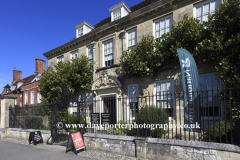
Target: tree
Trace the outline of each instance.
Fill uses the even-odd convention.
[[[168,64],[179,64],[178,55],[176,49],[179,48],[183,48],[187,49],[191,53],[195,53],[198,45],[203,39],[207,37],[210,33],[209,29],[207,28],[208,22],[200,23],[200,21],[194,18],[188,18],[186,14],[183,18],[183,20],[177,23],[173,22],[171,31],[163,35],[160,39],[156,39],[152,36],[143,36],[141,41],[137,45],[135,48],[131,48],[124,52],[122,56],[120,61],[120,65],[121,71],[127,75],[140,76],[140,77],[145,76],[152,76],[158,72],[162,67]]]
[[[226,87],[231,88],[235,86],[240,83],[239,71],[240,69],[240,30],[237,28],[240,28],[240,0],[226,0],[221,6],[221,7],[216,10],[215,14],[209,17],[209,22],[210,22],[208,27],[211,32],[208,38],[203,40],[200,44],[198,49],[199,55],[199,59],[203,59],[206,64],[212,61],[218,62],[216,64],[216,70],[219,72],[220,78],[224,83]]]
[[[162,36],[161,41],[156,40],[152,37],[143,37],[141,41],[138,43],[136,48],[124,52],[120,62],[120,70],[127,75],[140,76],[151,76],[157,73],[160,69],[169,64],[173,64],[175,63],[179,65],[178,59],[177,48],[185,48],[192,54],[197,64],[202,63],[208,64],[211,63],[215,65],[216,71],[218,71],[220,80],[223,82],[226,88],[235,88],[240,86],[240,29],[240,0],[225,0],[224,3],[220,4],[220,8],[216,9],[215,14],[209,15],[209,21],[201,24],[196,18],[189,18],[185,15],[182,21],[173,24],[170,32]],[[237,107],[239,104],[239,89],[231,92],[231,98],[232,107],[231,114],[233,119],[236,120],[240,119],[240,111]],[[230,107],[230,102],[226,102],[226,106]]]
[[[143,37],[141,41],[139,42],[135,48],[130,48],[126,51],[124,51],[122,56],[120,60],[120,64],[121,70],[119,71],[125,72],[126,75],[140,76],[144,76],[147,75],[151,76],[155,73],[156,65],[156,56],[158,55],[155,55],[154,49],[156,41],[154,38],[155,37],[145,36],[147,37]]]
[[[216,69],[219,73],[219,77],[226,87],[231,88],[240,84],[240,36],[240,14],[240,0],[227,0],[216,10],[215,14],[209,15],[209,21],[201,24],[200,21],[194,18],[188,18],[186,14],[181,22],[173,23],[171,31],[163,35],[160,41],[149,36],[143,37],[141,41],[137,44],[136,48],[130,49],[124,52],[121,58],[120,65],[121,70],[127,75],[138,76],[151,76],[157,73],[157,71],[168,64],[179,64],[178,59],[177,48],[186,48],[192,55],[197,63],[213,63]]]
[[[90,60],[85,56],[81,56],[80,58],[76,58],[71,60],[72,61],[64,62],[60,61],[54,66],[56,70],[56,72],[52,67],[48,67],[47,71],[45,72],[44,72],[43,76],[39,82],[40,92],[43,98],[46,102],[51,102],[52,100],[56,100],[60,97],[64,87],[67,86],[67,90],[73,93],[73,92],[76,93],[82,90],[86,91],[90,89],[91,88],[91,84],[93,80],[92,71],[92,64]]]

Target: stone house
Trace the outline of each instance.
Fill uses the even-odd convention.
[[[7,84],[4,88],[1,95],[5,95],[12,96],[16,97],[15,100],[14,104],[23,107],[27,104],[31,106],[32,105],[39,103],[41,103],[41,94],[38,92],[40,88],[39,89],[38,83],[43,74],[45,70],[45,60],[41,59],[37,56],[37,57],[35,60],[35,73],[25,78],[22,78],[22,71],[20,70],[13,69],[13,80],[11,84],[9,85]]]
[[[215,9],[219,7],[221,0],[146,0],[129,8],[126,3],[122,2],[110,8],[110,16],[93,26],[84,21],[75,26],[76,32],[76,38],[43,54],[48,60],[48,67],[53,66],[61,60],[65,62],[76,56],[85,55],[92,59],[94,64],[94,69],[92,89],[89,95],[93,96],[96,100],[103,100],[110,97],[116,101],[112,107],[118,108],[126,103],[126,110],[112,109],[111,114],[116,115],[116,121],[120,121],[125,113],[127,120],[134,119],[134,110],[140,107],[136,104],[130,98],[120,105],[116,100],[121,97],[127,97],[140,91],[146,90],[151,94],[156,95],[161,92],[172,94],[170,98],[163,100],[156,97],[149,100],[151,104],[165,108],[173,121],[183,119],[183,115],[179,116],[179,109],[183,110],[182,102],[178,102],[174,101],[174,93],[181,88],[181,73],[180,66],[163,70],[153,77],[145,77],[141,78],[131,77],[122,78],[117,75],[116,72],[122,53],[130,47],[134,47],[141,40],[142,36],[150,35],[161,39],[161,35],[171,31],[171,24],[182,20],[185,13],[190,17],[194,17],[198,19],[202,22],[208,20],[208,15],[214,12]],[[220,84],[215,77],[217,73],[214,68],[210,63],[208,66],[198,65],[198,69],[201,85],[215,87]],[[104,109],[100,107],[94,112],[104,112]],[[214,96],[207,100],[211,103]],[[210,113],[210,117],[219,115]],[[108,109],[111,107],[106,104]],[[217,114],[218,107],[216,107]]]

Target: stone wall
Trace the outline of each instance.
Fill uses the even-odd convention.
[[[29,139],[29,136],[30,132],[39,131],[39,130],[32,129],[28,129],[24,130],[26,129],[16,128],[6,128],[8,129],[4,129],[4,133],[2,134],[0,138],[13,138],[27,140]],[[41,132],[41,133],[43,140],[44,143],[48,143],[47,142],[51,135],[51,131],[44,130],[40,130]]]
[[[87,148],[88,149],[105,151],[130,156],[141,158],[154,159],[197,159],[195,160],[203,159],[207,159],[212,160],[216,159],[218,160],[225,159],[238,160],[240,156],[240,147],[235,145],[206,142],[192,141],[174,140],[168,139],[146,138],[139,138],[128,136],[118,136],[110,135],[92,134],[88,133],[84,135],[84,141]]]

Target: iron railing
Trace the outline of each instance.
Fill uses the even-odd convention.
[[[162,91],[154,94],[147,91],[137,91],[130,95],[119,95],[115,94],[107,96],[94,96],[91,98],[84,96],[70,96],[63,98],[64,102],[63,101],[36,107],[25,107],[17,110],[10,107],[10,114],[9,119],[10,127],[15,128],[34,128],[39,129],[46,128],[51,129],[51,134],[56,140],[58,136],[63,134],[65,135],[69,132],[79,131],[83,134],[86,133],[105,134],[126,136],[147,137],[170,139],[201,141],[236,144],[240,144],[240,121],[239,88],[230,89],[215,87],[204,87],[200,91],[189,93],[184,93],[178,90],[172,91]],[[48,121],[38,126],[35,119],[39,119],[48,116]],[[194,95],[192,100],[184,98],[188,94]],[[58,127],[61,121],[63,128]],[[69,126],[69,124],[74,124]]]

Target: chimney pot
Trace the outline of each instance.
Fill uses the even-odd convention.
[[[35,60],[35,73],[43,73],[45,70],[45,60],[39,58],[39,56],[37,56],[37,58]]]
[[[16,70],[14,66],[13,75],[13,81],[17,81],[22,79],[22,71],[20,70]]]

